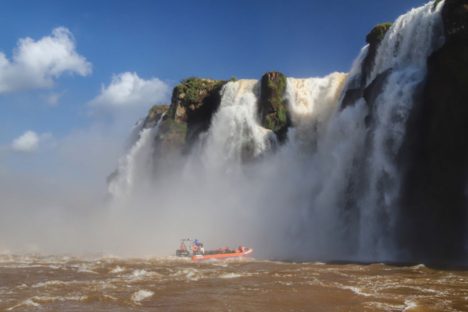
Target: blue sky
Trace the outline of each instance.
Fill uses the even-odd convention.
[[[60,160],[56,154],[74,155],[85,150],[92,156],[86,160],[80,159],[76,165],[92,162],[99,155],[112,157],[122,143],[130,125],[154,103],[169,101],[170,87],[187,76],[200,76],[219,79],[236,78],[259,78],[265,71],[278,70],[292,77],[322,76],[334,71],[348,71],[364,42],[365,36],[374,24],[393,20],[410,9],[421,5],[427,1],[406,0],[352,1],[340,0],[318,1],[311,0],[231,1],[214,0],[178,1],[115,0],[111,1],[41,1],[7,0],[2,2],[0,14],[0,51],[4,59],[4,68],[0,57],[0,164],[0,169],[45,167],[49,169]],[[55,43],[58,48],[69,47],[65,55],[46,50],[54,48]],[[120,96],[127,82],[129,94]],[[106,148],[113,152],[106,156],[100,149]]]

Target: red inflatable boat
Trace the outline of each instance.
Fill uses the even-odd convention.
[[[192,261],[198,261],[216,259],[218,260],[230,258],[239,258],[250,254],[254,251],[253,250],[252,248],[241,247],[235,250],[223,250],[207,251],[203,254],[196,254],[192,256]]]

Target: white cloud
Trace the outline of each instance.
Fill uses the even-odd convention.
[[[102,86],[100,94],[89,103],[91,107],[96,109],[113,110],[146,108],[154,104],[169,100],[168,99],[170,88],[166,83],[156,78],[145,80],[141,78],[134,72],[127,72],[116,75],[113,75],[111,83],[107,86]]]
[[[23,152],[32,152],[38,149],[39,145],[40,138],[39,137],[35,132],[31,131],[26,131],[26,132],[12,142],[12,149],[16,151]]]
[[[19,40],[11,61],[6,57],[4,53],[0,52],[0,93],[10,92],[29,89],[44,88],[51,88],[54,84],[54,80],[65,73],[73,73],[85,76],[91,73],[91,64],[82,56],[77,53],[74,39],[72,34],[67,28],[59,27],[53,30],[51,35],[42,38],[36,41],[28,37]]]

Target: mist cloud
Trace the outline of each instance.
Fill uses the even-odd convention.
[[[46,88],[52,87],[56,78],[66,73],[75,74],[85,76],[91,73],[92,67],[85,57],[79,54],[76,50],[76,44],[72,33],[65,27],[54,28],[51,34],[36,41],[28,37],[20,39],[15,49],[11,60],[10,61],[4,53],[0,52],[0,93],[13,92],[23,90]]]

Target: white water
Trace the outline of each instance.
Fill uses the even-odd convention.
[[[321,134],[328,121],[336,109],[338,103],[337,98],[340,96],[346,76],[346,74],[340,73],[333,73],[326,77],[322,78],[314,78],[302,79],[288,78],[285,96],[288,102],[288,107],[293,125],[297,129],[294,133],[295,139],[307,144],[312,144]]]
[[[257,103],[258,84],[256,80],[237,80],[239,81],[230,82],[225,85],[222,90],[222,98],[220,106],[214,117],[203,148],[203,153],[206,168],[230,168],[234,165],[240,165],[243,159],[251,155],[256,158],[269,149],[274,142],[275,138],[272,132],[260,126],[257,121]]]
[[[109,182],[108,189],[109,193],[115,198],[119,198],[130,195],[136,183],[140,184],[152,179],[150,172],[152,167],[153,143],[154,138],[158,131],[160,122],[164,116],[164,113],[154,128],[144,128],[140,130],[136,142],[130,149],[128,153],[119,160],[118,168],[116,177]],[[137,127],[141,126],[141,122],[135,126]]]
[[[382,41],[378,49],[373,70],[367,82],[369,84],[381,73],[388,69],[403,70],[414,68],[420,70],[425,69],[428,56],[438,47],[443,43],[443,27],[441,17],[442,2],[433,11],[433,2],[430,2],[421,7],[413,9],[407,13],[399,17],[390,28]]]
[[[321,78],[298,79],[288,78],[285,98],[288,103],[293,127],[289,130],[287,142],[278,148],[272,132],[260,126],[257,118],[258,82],[254,80],[241,80],[227,83],[222,90],[222,100],[209,128],[192,151],[179,166],[180,170],[169,177],[158,177],[149,197],[153,196],[150,207],[160,214],[152,232],[152,240],[159,238],[175,240],[186,235],[204,235],[203,239],[213,242],[236,241],[258,247],[258,254],[273,257],[337,258],[373,260],[392,260],[398,252],[391,235],[400,188],[400,175],[396,163],[416,91],[426,75],[426,58],[441,42],[440,4],[434,12],[431,3],[401,16],[390,29],[378,50],[373,71],[367,84],[388,69],[392,69],[371,111],[363,98],[343,110],[338,110],[344,87],[354,88],[353,81],[361,75],[360,66],[367,52],[367,47],[363,48],[346,82],[346,75],[337,73]],[[136,144],[119,164],[119,177],[110,187],[111,194],[124,196],[151,172],[152,139],[156,130],[144,129]],[[370,113],[371,124],[366,126],[365,119]]]
[[[406,124],[414,102],[415,92],[426,76],[426,65],[427,59],[432,52],[443,43],[443,32],[440,14],[441,6],[433,10],[433,3],[429,3],[424,6],[413,10],[397,19],[387,33],[378,49],[374,67],[369,82],[380,74],[388,69],[392,70],[387,80],[375,102],[372,117],[373,124],[369,142],[370,152],[366,160],[367,174],[367,190],[359,203],[361,214],[360,224],[362,225],[360,231],[361,253],[375,257],[392,258],[395,248],[392,244],[390,234],[393,230],[400,191],[400,173],[396,165],[396,161],[406,130]]]

